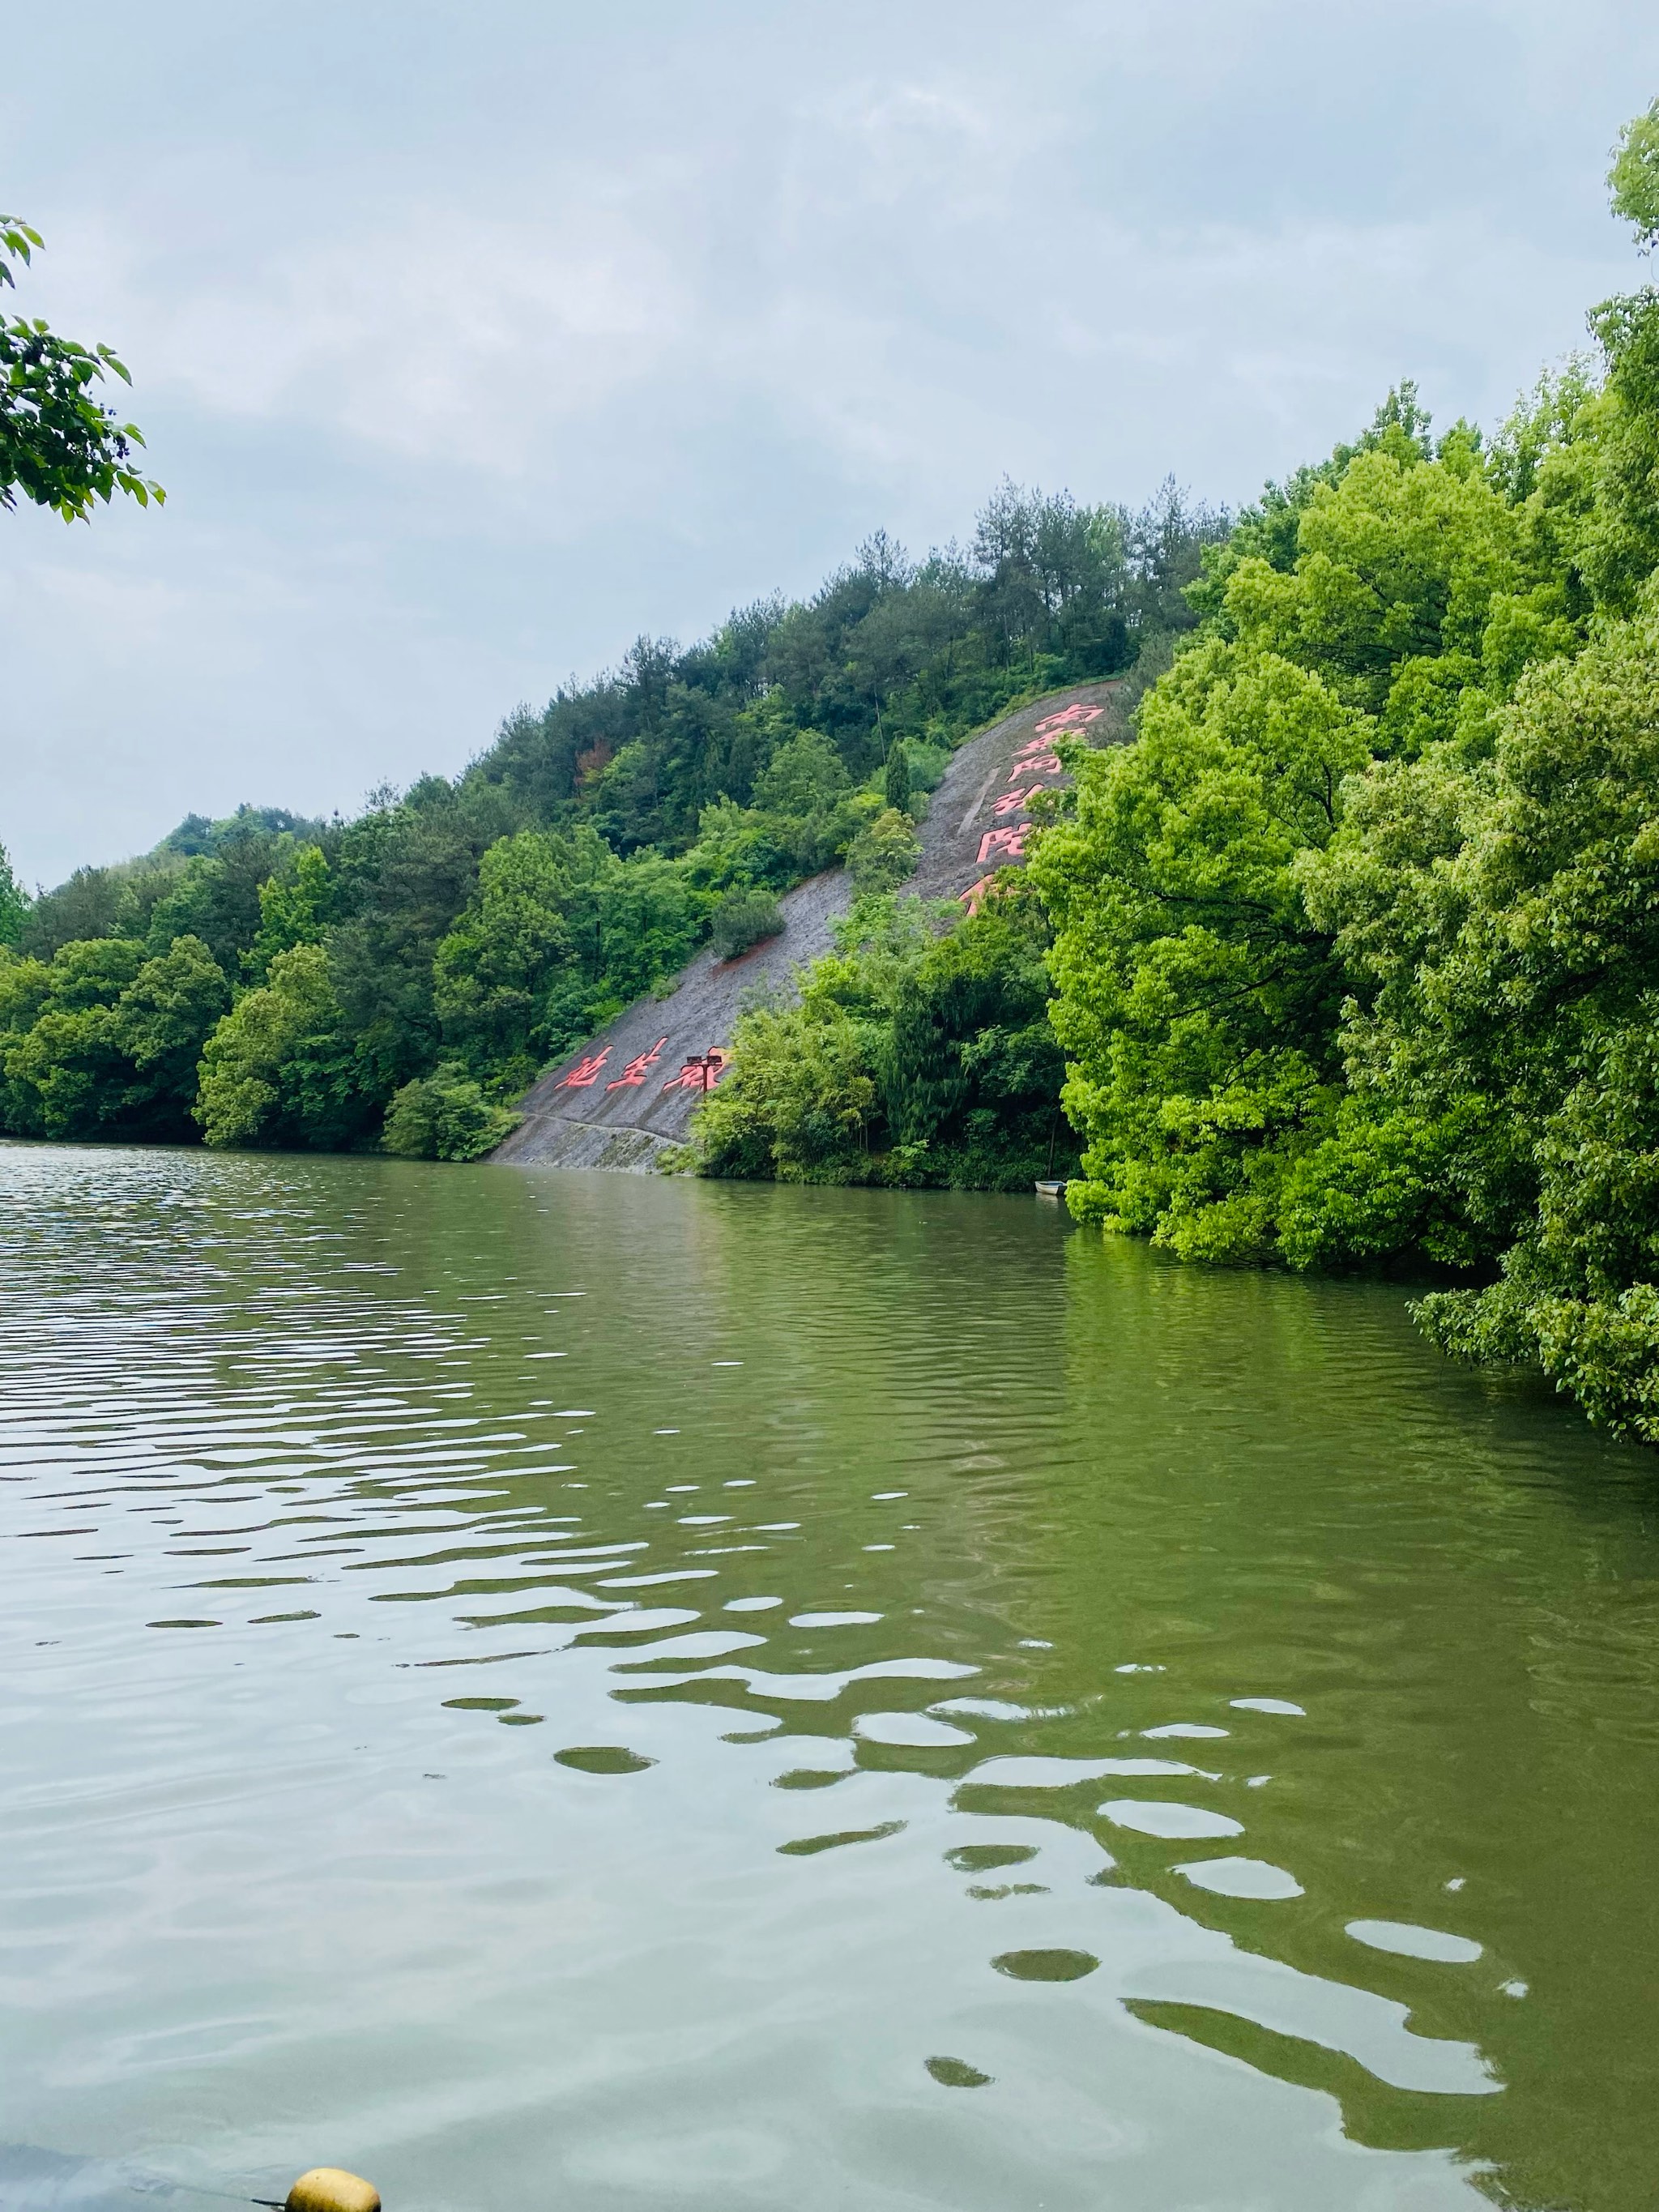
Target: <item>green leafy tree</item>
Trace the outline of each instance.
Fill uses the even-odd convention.
[[[1039,835],[1032,870],[1054,920],[1054,1027],[1072,1066],[1066,1109],[1089,1140],[1073,1206],[1114,1225],[1147,1233],[1189,1257],[1254,1258],[1273,1249],[1275,1193],[1285,1162],[1320,1130],[1334,1108],[1340,1073],[1334,1039],[1343,983],[1328,937],[1308,921],[1296,863],[1334,831],[1343,778],[1367,757],[1368,718],[1281,654],[1212,640],[1183,658],[1146,703],[1137,745],[1078,757],[1076,816]]]
[[[169,1127],[179,1136],[189,1133],[187,1109],[194,1097],[197,1068],[206,1041],[228,1008],[231,993],[226,976],[203,939],[185,935],[173,940],[164,953],[147,959],[118,1002],[116,1033],[120,1048],[132,1063],[137,1079],[133,1103],[164,1109]]]
[[[322,849],[315,845],[304,845],[294,854],[290,866],[258,884],[258,927],[252,945],[241,957],[248,975],[256,981],[265,981],[273,958],[301,945],[321,943],[336,915],[338,902],[337,884]]]
[[[64,945],[49,963],[31,960],[9,964],[1,1018],[7,1024],[0,1054],[6,1085],[6,1120],[12,1134],[70,1139],[100,1133],[118,1117],[129,1070],[116,1040],[114,1007],[143,965],[143,948],[126,941],[104,939]]]
[[[736,958],[758,944],[780,935],[786,927],[786,918],[779,901],[771,892],[761,888],[739,886],[725,894],[714,908],[710,940],[716,957],[723,961]]]
[[[57,335],[40,319],[0,316],[0,507],[15,507],[18,492],[70,521],[89,519],[94,505],[120,492],[144,505],[166,499],[162,488],[132,467],[133,448],[143,447],[143,434],[94,396],[93,387],[111,374],[131,385],[130,373],[106,345],[87,346]],[[15,286],[12,261],[27,265],[43,242],[38,232],[19,217],[0,216],[0,289]]]
[[[1606,382],[1574,424],[1576,434],[1541,468],[1537,496],[1541,520],[1550,526],[1563,557],[1575,568],[1595,611],[1632,616],[1659,560],[1659,293],[1650,289],[1603,303],[1589,319],[1607,363]]]
[[[732,799],[724,797],[702,810],[697,842],[684,858],[689,879],[702,891],[713,892],[763,885],[774,890],[786,887],[799,878],[799,870],[791,858],[789,824],[756,809],[741,807]]]
[[[476,890],[481,857],[498,836],[492,808],[471,806],[442,778],[423,778],[398,802],[387,793],[340,839],[332,863],[338,878],[342,918],[329,933],[329,969],[372,1092],[380,1099],[433,1066],[443,1048],[434,994],[434,955]]]
[[[149,951],[160,953],[177,937],[194,935],[208,945],[227,975],[240,975],[262,927],[264,886],[278,859],[277,841],[252,828],[224,842],[216,854],[191,857],[173,876],[161,878],[165,886],[150,908],[143,938]],[[126,917],[129,899],[136,887],[129,883],[119,887],[114,921],[118,927]]]
[[[847,864],[858,891],[867,893],[895,890],[914,872],[921,857],[921,848],[908,816],[890,803],[861,829],[848,848]]]
[[[1050,985],[1044,958],[1049,938],[1047,919],[1028,885],[1011,872],[980,911],[927,943],[891,994],[891,1019],[877,1061],[890,1150],[885,1180],[966,1188],[1027,1189],[1038,1176],[1075,1172],[1077,1150],[1059,1105],[1065,1066],[1046,1012]]]
[[[124,885],[119,872],[112,869],[83,866],[76,870],[64,884],[42,894],[32,904],[24,920],[18,941],[26,954],[50,960],[63,945],[112,934],[115,928]]]
[[[156,855],[177,854],[182,857],[217,854],[227,842],[259,832],[276,841],[287,835],[297,842],[313,841],[325,827],[321,823],[294,814],[286,809],[242,803],[230,816],[213,819],[195,812],[189,815],[154,848]]]
[[[477,891],[434,954],[435,1008],[447,1046],[501,1084],[527,1084],[544,1063],[601,1025],[628,1003],[684,963],[702,934],[706,902],[692,887],[683,867],[647,851],[623,861],[588,825],[566,835],[526,831],[492,845],[480,862]]]
[[[40,1135],[37,1103],[33,1085],[20,1085],[10,1073],[10,1055],[32,1029],[52,996],[51,963],[30,956],[21,956],[0,946],[0,1130],[15,1136]]]
[[[184,937],[161,957],[146,960],[143,948],[127,939],[106,939],[64,945],[50,962],[0,958],[0,1121],[13,1134],[63,1139],[117,1135],[176,1141],[190,1136],[195,1067],[204,1041],[229,1004],[224,975],[201,940]]]
[[[691,956],[708,929],[708,902],[694,890],[681,863],[647,851],[620,863],[609,862],[597,872],[592,888],[593,939],[599,949],[599,964],[593,979],[614,1012],[672,976]],[[569,1017],[550,1006],[549,1035],[557,1019],[566,1024],[550,1056],[578,1039],[569,1028]],[[580,945],[587,934],[583,902],[573,902],[571,921]]]
[[[1613,211],[1632,225],[1642,250],[1650,252],[1659,240],[1659,100],[1655,100],[1643,114],[1625,125],[1607,179]]]
[[[1422,1309],[1431,1334],[1452,1350],[1537,1364],[1609,1426],[1659,1443],[1659,1094],[1653,1089],[1659,976],[1659,585],[1650,612],[1605,629],[1577,661],[1541,664],[1522,684],[1489,768],[1439,760],[1371,770],[1356,794],[1350,821],[1309,878],[1310,902],[1331,925],[1354,986],[1341,1036],[1352,1087],[1330,1140],[1307,1162],[1290,1224],[1293,1256],[1311,1261],[1413,1247],[1453,1261],[1502,1265],[1491,1287],[1437,1293]]]
[[[492,846],[481,861],[477,890],[470,905],[437,947],[434,963],[436,1007],[447,1043],[460,1049],[474,1069],[492,1066],[518,1069],[528,1081],[538,1065],[547,1001],[569,987],[580,972],[580,958],[568,913],[575,856],[566,840],[528,830]]]
[[[366,1131],[374,1110],[323,946],[303,944],[273,958],[267,983],[246,993],[208,1037],[201,1058],[195,1115],[209,1146],[343,1150]]]
[[[860,1182],[872,1179],[867,1134],[878,1096],[868,1032],[844,1010],[832,1005],[755,1007],[741,1018],[737,1027],[732,1067],[697,1114],[694,1142],[700,1169],[706,1175],[831,1183]]]
[[[1576,650],[1582,630],[1546,539],[1490,480],[1466,434],[1452,434],[1430,459],[1422,415],[1408,389],[1386,402],[1367,436],[1322,471],[1306,473],[1273,523],[1248,520],[1236,558],[1211,564],[1208,632],[1180,658],[1141,705],[1138,744],[1078,757],[1076,812],[1039,839],[1032,872],[1054,919],[1055,1028],[1072,1064],[1067,1108],[1089,1139],[1073,1204],[1101,1220],[1146,1234],[1189,1258],[1237,1260],[1303,1255],[1282,1241],[1288,1176],[1331,1136],[1346,1082],[1337,1029],[1349,981],[1330,921],[1309,908],[1309,869],[1343,824],[1349,778],[1378,756],[1413,759],[1437,749],[1471,763],[1491,752],[1498,714],[1527,665]]]
[[[769,820],[791,878],[817,872],[845,850],[859,823],[852,801],[852,778],[830,740],[821,732],[807,729],[780,746],[755,782],[754,811]]]

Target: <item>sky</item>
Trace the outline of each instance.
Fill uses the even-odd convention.
[[[185,815],[253,804],[349,814],[374,787],[462,769],[515,705],[615,665],[640,634],[696,639],[736,607],[775,591],[806,594],[877,527],[919,552],[972,533],[974,513],[1000,478],[1138,504],[1170,473],[1199,496],[1235,506],[1364,422],[1392,381],[1413,375],[1437,421],[1498,422],[1541,367],[1584,343],[1585,308],[1644,274],[1603,185],[1618,126],[1659,92],[1659,13],[1648,0],[86,0],[9,25],[0,200],[46,237],[10,307],[120,351],[166,507],[103,509],[84,527],[28,507],[0,514],[0,839],[29,884],[149,848]]]

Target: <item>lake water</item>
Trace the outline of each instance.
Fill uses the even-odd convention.
[[[1414,1334],[1396,1287],[1183,1270],[1023,1199],[793,1190],[391,1163],[0,1147],[4,1693],[0,1698],[0,2137],[78,2159],[65,2186],[142,2205],[139,2185],[271,2197],[317,2161],[368,2173],[394,2212],[538,2208],[995,2212],[1650,2208],[1659,2193],[1659,1461],[1601,1441],[1544,1390],[1454,1368]]]

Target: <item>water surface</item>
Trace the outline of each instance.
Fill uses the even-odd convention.
[[[830,2207],[1343,2212],[1651,2205],[1658,2167],[1655,1462],[1597,1440],[1544,1391],[1453,1368],[1414,1335],[1395,1288],[1182,1270],[1024,1200],[773,1189],[404,1164],[0,1146],[0,1314],[3,1314],[0,2136],[206,2189],[270,2195],[321,2160],[369,2172],[394,2212]]]

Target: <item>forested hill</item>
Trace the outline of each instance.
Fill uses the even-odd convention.
[[[1183,592],[1226,520],[1165,490],[1141,511],[1027,493],[1006,483],[979,515],[971,544],[915,562],[879,534],[805,602],[760,601],[690,648],[642,638],[615,673],[562,689],[540,713],[521,708],[465,772],[374,794],[361,817],[319,825],[260,807],[215,823],[193,816],[150,854],[112,866],[89,866],[31,903],[17,896],[0,854],[0,1129],[15,1135],[340,1148],[375,1143],[398,1094],[420,1090],[391,1135],[403,1147],[458,1156],[482,1148],[503,1123],[496,1108],[632,1000],[675,974],[710,934],[728,945],[764,931],[775,895],[844,858],[867,887],[902,879],[915,854],[911,821],[961,738],[1012,704],[1068,683],[1161,665],[1193,617]]]

